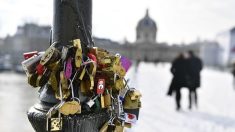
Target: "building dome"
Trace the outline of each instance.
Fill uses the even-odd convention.
[[[138,23],[137,27],[142,27],[143,28],[147,27],[154,28],[156,29],[157,27],[155,21],[151,18],[149,16],[149,12],[147,9],[145,17],[141,19]]]
[[[147,8],[146,14],[138,23],[137,27],[136,31],[137,29],[137,40],[135,41],[140,42],[156,42],[156,38],[157,26],[155,21],[151,18],[150,18],[148,9]]]

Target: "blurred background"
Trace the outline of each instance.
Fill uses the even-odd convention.
[[[154,132],[235,132],[235,95],[232,71],[235,60],[235,14],[234,12],[235,0],[179,0],[175,1],[171,0],[93,0],[93,34],[95,46],[105,48],[111,51],[119,53],[129,58],[133,61],[133,65],[126,76],[131,80],[130,85],[140,90],[143,95],[142,101],[143,107],[140,113],[140,118],[137,124],[130,131],[139,132],[143,131]],[[0,125],[0,132],[32,132],[33,130],[27,118],[26,112],[31,106],[37,102],[38,93],[36,89],[31,88],[27,83],[27,79],[22,69],[21,64],[23,60],[23,53],[31,51],[43,51],[48,48],[52,20],[53,2],[46,0],[0,0]],[[198,109],[187,110],[188,98],[188,89],[182,89],[182,112],[175,112],[175,103],[173,99],[166,96],[167,91],[171,82],[172,76],[170,72],[171,63],[180,52],[186,52],[190,50],[194,51],[202,60],[205,67],[201,73],[201,87],[198,91],[199,99],[199,104]]]

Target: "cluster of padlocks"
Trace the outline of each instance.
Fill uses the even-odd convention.
[[[63,117],[78,114],[89,111],[93,111],[101,109],[106,109],[111,119],[105,123],[101,129],[100,127],[100,132],[114,131],[117,132],[123,132],[125,127],[131,127],[131,125],[137,121],[141,104],[140,100],[141,94],[138,90],[131,88],[127,85],[128,81],[126,81],[124,77],[131,65],[131,61],[125,57],[118,54],[111,54],[106,50],[96,47],[86,48],[86,51],[83,51],[80,39],[76,39],[71,41],[69,45],[58,48],[53,44],[44,52],[30,52],[24,54],[25,61],[22,62],[22,66],[26,73],[28,78],[28,83],[33,87],[42,87],[46,85],[54,91],[54,95],[60,102],[50,109],[47,114],[47,122],[46,126],[48,131],[55,131],[62,130],[62,124]],[[80,102],[79,93],[88,98],[84,102]]]

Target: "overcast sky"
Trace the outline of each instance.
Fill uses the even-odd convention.
[[[194,41],[199,37],[202,39],[214,39],[217,33],[228,30],[235,25],[235,0],[93,0],[93,33],[95,36],[109,38],[118,41],[122,41],[125,37],[130,41],[135,41],[135,30],[137,23],[145,14],[147,8],[149,8],[151,17],[156,21],[158,28],[158,41],[162,42],[177,43]],[[0,0],[0,36],[3,37],[7,34],[14,34],[18,25],[21,25],[26,22],[34,22],[45,25],[47,24],[51,24],[52,20],[52,0]]]

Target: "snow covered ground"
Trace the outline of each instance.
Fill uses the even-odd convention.
[[[139,121],[137,123],[132,129],[127,131],[138,132],[205,132],[235,132],[235,91],[232,85],[233,79],[230,73],[222,72],[209,69],[204,69],[201,74],[202,80],[202,87],[198,90],[199,98],[199,108],[191,111],[188,110],[188,93],[187,89],[182,89],[182,103],[183,111],[179,112],[175,112],[175,105],[174,98],[166,96],[167,91],[173,75],[169,72],[170,64],[160,64],[156,65],[152,64],[141,63],[136,73],[133,67],[128,74],[128,76],[131,80],[130,84],[135,87],[139,89],[143,94],[142,103],[143,108],[141,109]]]
[[[232,77],[229,73],[208,69],[204,69],[202,73],[202,86],[199,90],[199,108],[191,111],[187,110],[188,104],[188,91],[185,89],[181,90],[183,95],[182,100],[183,112],[176,112],[174,98],[166,96],[166,95],[172,76],[169,71],[170,65],[168,64],[160,64],[156,65],[152,64],[141,63],[138,69],[132,68],[128,73],[127,77],[130,78],[130,85],[139,89],[143,93],[142,102],[143,109],[142,107],[139,120],[137,123],[129,132],[235,132],[235,91],[232,86]],[[33,130],[27,118],[26,113],[27,109],[37,101],[37,90],[29,87],[26,83],[26,79],[24,75],[19,75],[12,73],[0,73],[0,132],[32,132]]]

